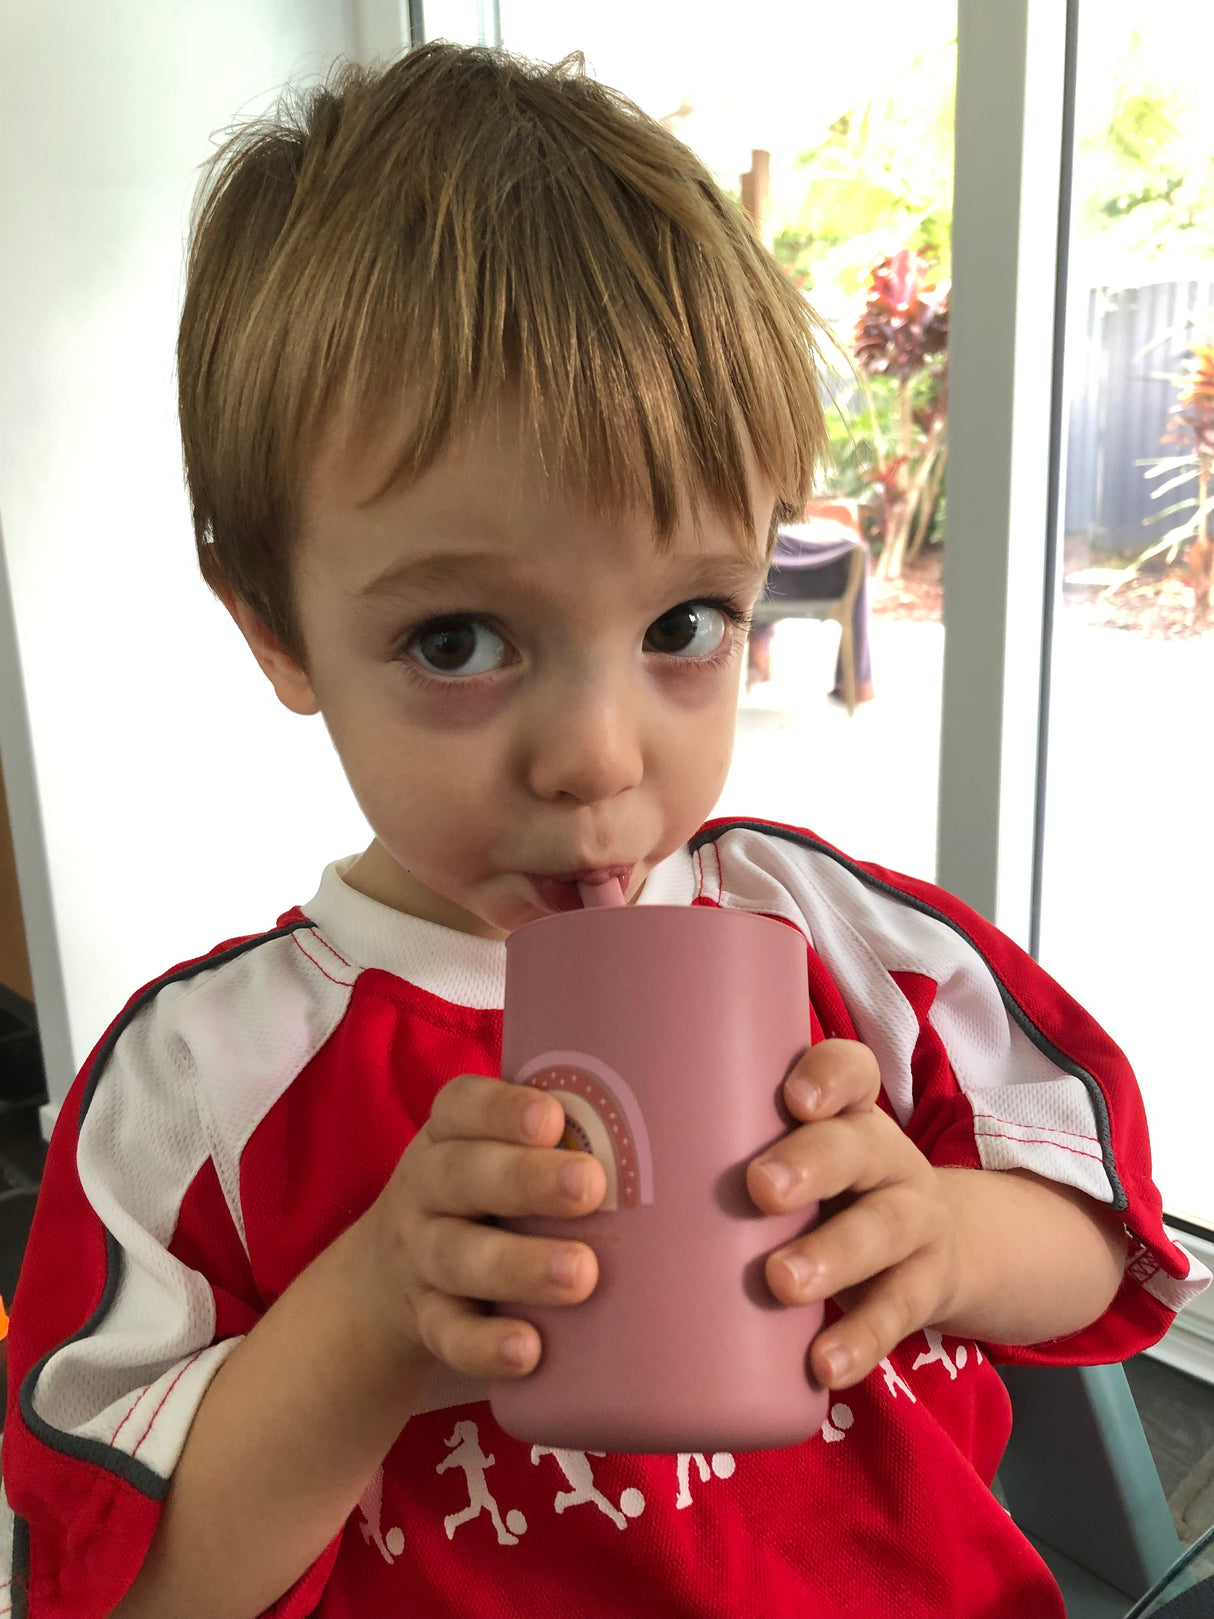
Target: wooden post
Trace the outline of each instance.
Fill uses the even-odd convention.
[[[770,152],[753,148],[751,169],[740,177],[742,205],[751,220],[760,239],[767,243],[765,224],[770,180]]]

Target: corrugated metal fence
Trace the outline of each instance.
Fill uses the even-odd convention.
[[[1159,444],[1176,398],[1176,385],[1167,375],[1180,372],[1183,358],[1195,342],[1214,341],[1214,280],[1163,283],[1122,290],[1092,289],[1088,299],[1086,332],[1072,332],[1071,387],[1065,508],[1067,536],[1084,537],[1096,551],[1137,553],[1183,518],[1180,513],[1165,523],[1158,520],[1159,511],[1190,493],[1185,487],[1154,502],[1142,462],[1177,451]]]

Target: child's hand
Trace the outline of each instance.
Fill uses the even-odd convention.
[[[813,1232],[768,1257],[766,1280],[781,1303],[794,1304],[834,1297],[845,1313],[816,1337],[811,1352],[812,1373],[823,1387],[846,1388],[858,1383],[912,1331],[945,1318],[959,1281],[960,1251],[955,1220],[937,1171],[889,1116],[876,1107],[880,1084],[877,1062],[869,1048],[852,1041],[826,1040],[807,1051],[785,1083],[785,1100],[794,1117],[804,1122],[748,1167],[748,1186],[755,1203],[766,1213],[783,1213],[820,1199],[823,1221]],[[789,1172],[782,1188],[769,1171],[779,1166]]]
[[[381,1330],[475,1378],[517,1376],[533,1369],[540,1355],[539,1335],[530,1323],[486,1313],[477,1300],[548,1306],[582,1302],[597,1283],[597,1260],[589,1245],[521,1235],[482,1222],[487,1217],[551,1216],[565,1218],[592,1212],[606,1192],[605,1172],[591,1155],[556,1148],[565,1124],[559,1103],[533,1089],[482,1076],[461,1075],[440,1090],[427,1123],[406,1149],[384,1191],[362,1218],[363,1292],[369,1317]]]

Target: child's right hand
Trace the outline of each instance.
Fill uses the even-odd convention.
[[[557,1100],[535,1090],[482,1076],[460,1075],[438,1092],[429,1120],[406,1149],[384,1191],[358,1223],[364,1260],[360,1292],[365,1317],[406,1350],[419,1348],[473,1378],[516,1377],[535,1369],[542,1348],[534,1326],[506,1315],[486,1313],[481,1301],[545,1306],[581,1303],[597,1283],[597,1261],[589,1245],[522,1235],[484,1223],[487,1217],[578,1216],[596,1209],[606,1190],[605,1172],[591,1155],[557,1148],[565,1118]]]

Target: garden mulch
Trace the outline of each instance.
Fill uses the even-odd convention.
[[[1090,583],[1083,580],[1082,558],[1072,558],[1074,565],[1064,568],[1063,603],[1066,613],[1080,615],[1086,624],[1167,640],[1193,639],[1214,633],[1214,613],[1208,619],[1197,612],[1195,593],[1182,562],[1127,582],[1111,593],[1107,592],[1114,573]],[[909,621],[943,621],[943,548],[935,545],[906,568],[899,580],[884,581],[874,577],[870,585],[870,607],[873,618]],[[1067,574],[1081,574],[1080,580],[1067,580]]]
[[[901,578],[894,580],[882,580],[874,576],[870,581],[870,611],[874,618],[910,621],[939,622],[943,617],[943,547],[935,546],[920,555],[913,563],[905,566]]]

